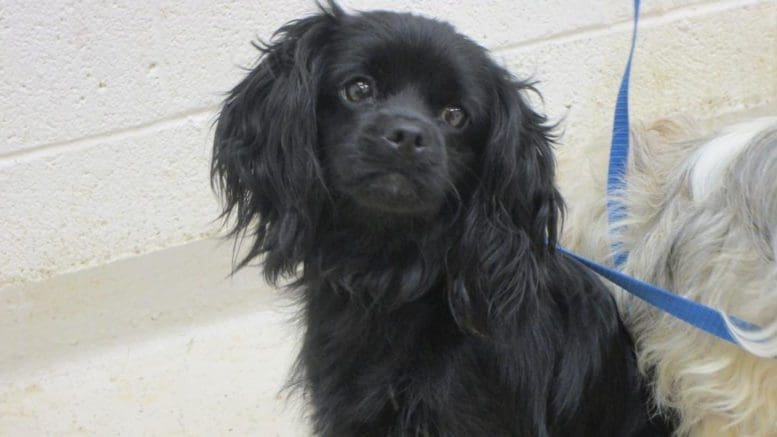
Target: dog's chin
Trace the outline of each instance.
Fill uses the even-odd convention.
[[[386,173],[371,176],[361,181],[350,193],[351,198],[363,209],[380,215],[413,216],[420,217],[431,216],[438,212],[442,204],[442,194],[438,195],[420,190],[415,182],[408,177],[398,173]]]

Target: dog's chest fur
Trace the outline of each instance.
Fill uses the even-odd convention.
[[[443,429],[457,429],[456,435],[465,435],[490,429],[493,435],[505,435],[501,410],[509,407],[500,403],[508,397],[497,373],[498,359],[491,345],[483,339],[462,334],[447,310],[443,290],[436,288],[417,301],[389,314],[365,314],[365,308],[329,287],[308,291],[311,298],[308,304],[317,308],[308,313],[306,336],[302,353],[307,381],[318,416],[324,424],[338,423],[342,428],[321,430],[323,435],[444,435]],[[369,425],[361,422],[369,418]]]
[[[359,298],[390,282],[362,271],[348,286],[325,281],[309,283],[304,290],[306,334],[300,358],[302,383],[307,387],[315,410],[314,422],[322,436],[375,436],[396,435],[464,436],[485,435],[501,436],[632,435],[624,429],[643,427],[644,415],[637,415],[634,422],[624,424],[617,415],[641,408],[633,392],[640,385],[632,364],[620,360],[630,346],[614,313],[610,297],[592,283],[585,284],[586,292],[570,296],[560,290],[550,290],[540,307],[528,305],[511,323],[489,336],[461,330],[451,315],[445,281],[438,276],[425,294],[390,310]],[[595,414],[608,408],[615,414],[610,418]],[[602,349],[590,349],[598,341]],[[335,277],[349,277],[341,271]]]

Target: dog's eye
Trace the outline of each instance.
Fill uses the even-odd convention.
[[[458,128],[463,127],[467,120],[467,115],[463,109],[459,107],[455,106],[448,106],[443,109],[440,116],[446,123],[453,127]]]
[[[343,94],[348,101],[355,103],[363,102],[373,97],[373,88],[367,80],[359,78],[347,83],[343,89]]]

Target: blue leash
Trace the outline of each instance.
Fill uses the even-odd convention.
[[[719,310],[708,307],[666,290],[637,279],[568,251],[561,247],[557,247],[564,255],[576,260],[623,289],[658,308],[695,327],[726,341],[742,346],[737,337],[733,334],[726,321],[737,328],[746,331],[748,335],[760,332],[759,327],[733,317],[727,316]],[[630,51],[619,90],[615,109],[607,184],[607,197],[608,219],[611,227],[618,224],[625,217],[626,211],[624,206],[618,199],[616,195],[624,189],[629,150],[629,119],[628,96],[632,59],[635,48],[639,16],[640,0],[634,0],[634,24]],[[616,268],[622,266],[628,256],[620,241],[614,241],[612,246]]]
[[[625,68],[617,96],[613,124],[607,180],[607,201],[608,221],[611,228],[625,218],[626,211],[624,206],[616,197],[624,187],[629,157],[630,139],[629,100],[629,89],[632,60],[636,45],[639,20],[640,0],[634,0],[634,23],[631,44]],[[620,241],[613,241],[611,245],[615,267],[621,267],[628,257]]]
[[[739,341],[731,334],[720,311],[697,303],[691,300],[604,266],[579,255],[573,253],[561,247],[556,248],[567,256],[573,258],[619,287],[660,309],[700,329],[729,342],[740,345]],[[734,317],[729,317],[732,323],[742,330],[753,331],[760,329],[756,326]]]

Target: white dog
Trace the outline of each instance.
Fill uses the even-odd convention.
[[[632,275],[760,326],[768,333],[766,341],[743,338],[747,348],[762,355],[777,356],[777,164],[777,117],[763,118],[730,127],[712,136],[701,137],[698,127],[687,121],[663,121],[633,134],[632,156],[623,200],[628,212],[618,237],[630,254],[623,270]],[[623,312],[636,340],[641,368],[654,378],[656,403],[661,409],[677,413],[679,422],[678,436],[777,436],[777,358],[761,358],[690,326],[636,299],[624,298]],[[606,149],[598,147],[589,156],[600,164],[587,181],[583,176],[564,194],[570,205],[563,243],[572,250],[596,260],[608,262],[610,249],[604,196]]]

